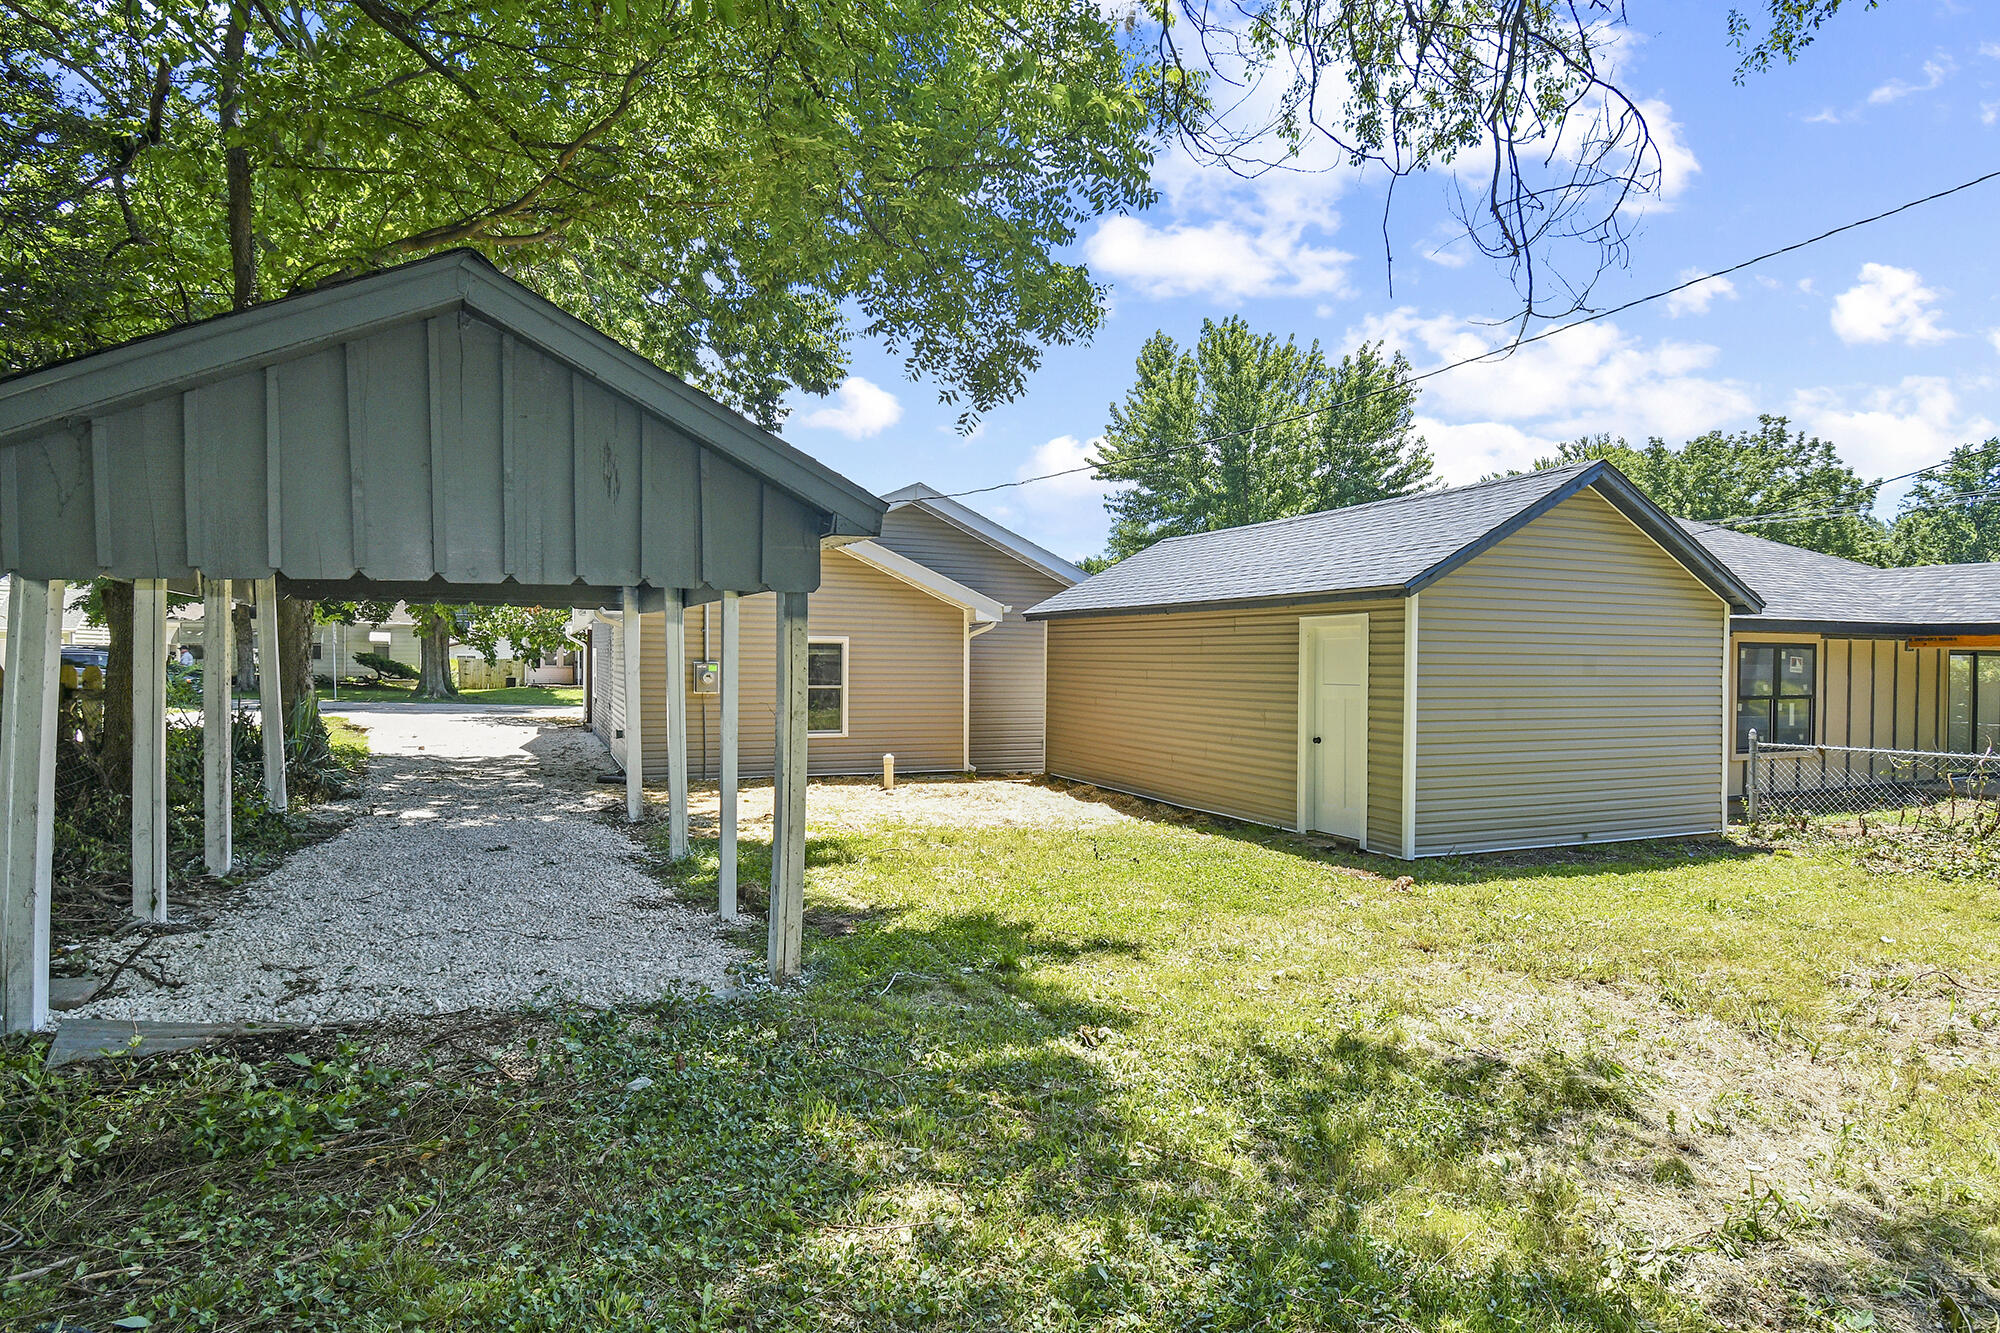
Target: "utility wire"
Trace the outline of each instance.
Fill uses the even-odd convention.
[[[1390,385],[1283,416],[1261,424],[1198,439],[1181,448],[1196,449],[1359,403],[1464,367],[1509,354],[1515,350],[1737,272],[1970,189],[2000,177],[2000,170],[1993,170],[1963,182],[1755,256],[1729,266],[1482,352],[1408,377]],[[945,498],[961,498],[1096,470],[1099,464],[1091,463],[1010,481],[948,493]]]

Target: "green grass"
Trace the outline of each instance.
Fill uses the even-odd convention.
[[[513,704],[555,707],[581,706],[583,699],[582,688],[575,686],[518,686],[480,690],[463,690],[457,697],[458,702],[488,704]],[[414,683],[385,683],[373,685],[340,687],[338,701],[415,702]],[[335,703],[330,694],[325,697],[325,702]]]
[[[358,1038],[50,1077],[17,1040],[0,1077],[0,1220],[23,1232],[9,1271],[74,1260],[63,1274],[145,1266],[128,1279],[41,1279],[0,1289],[0,1324],[145,1316],[157,1327],[1178,1330],[1859,1328],[1875,1317],[1904,1326],[1991,1327],[1973,1284],[2000,1262],[1999,908],[1990,885],[1872,874],[1832,852],[1769,853],[1718,841],[1420,865],[1308,853],[1280,837],[1195,819],[1071,831],[908,827],[816,836],[810,851],[807,988],[609,1014],[562,1011],[487,1025],[462,1019]],[[713,896],[713,846],[668,874],[686,897]],[[765,849],[752,846],[744,878],[754,901]]]

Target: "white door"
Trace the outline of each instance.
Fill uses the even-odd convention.
[[[1308,622],[1306,647],[1310,656],[1306,676],[1310,690],[1304,740],[1310,790],[1308,808],[1311,829],[1360,841],[1365,832],[1368,647],[1368,618],[1364,615],[1319,618]]]

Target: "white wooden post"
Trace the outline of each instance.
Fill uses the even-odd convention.
[[[740,713],[739,668],[740,612],[739,594],[725,591],[721,597],[720,735],[718,885],[720,919],[731,922],[738,918],[737,885],[737,818],[738,742]]]
[[[285,718],[283,710],[278,594],[274,577],[258,580],[255,587],[257,660],[260,695],[260,721],[264,761],[264,786],[267,802],[272,809],[284,812],[288,807],[285,760]]]
[[[801,969],[807,766],[807,594],[783,592],[777,594],[777,708],[773,794],[773,830],[767,963],[774,981],[795,976]]]
[[[133,741],[132,914],[140,920],[167,920],[166,664],[168,595],[166,581],[144,579],[133,582]]]
[[[59,693],[61,617],[65,585],[62,580],[31,580],[15,576],[10,600],[4,696],[0,701],[0,834],[0,969],[0,1031],[35,1030],[47,1024],[56,728]]]
[[[638,588],[626,587],[623,591],[621,628],[626,788],[627,819],[631,824],[642,822],[644,810],[644,763],[641,656],[642,639]]]
[[[665,613],[665,646],[668,722],[669,804],[669,857],[677,861],[688,856],[687,741],[686,709],[688,671],[686,657],[685,624],[685,593],[679,589],[667,593]]]
[[[228,875],[233,862],[233,704],[231,687],[234,659],[231,580],[204,578],[203,732],[204,736],[204,846],[206,867],[210,876]]]

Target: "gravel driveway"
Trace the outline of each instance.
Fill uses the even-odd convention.
[[[386,704],[340,710],[368,731],[373,755],[359,815],[337,836],[296,853],[204,931],[156,938],[143,956],[170,984],[158,987],[126,971],[113,994],[73,1014],[102,1018],[305,1023],[510,1006],[549,996],[600,1005],[654,999],[679,982],[720,989],[745,956],[719,939],[711,914],[665,901],[626,832],[599,820],[623,792],[594,781],[612,763],[602,744],[570,715],[480,706]],[[110,945],[93,969],[105,973],[131,945],[129,939]]]

